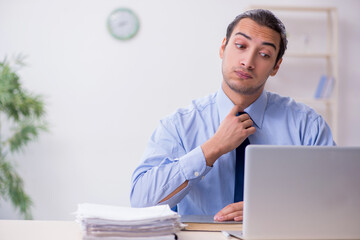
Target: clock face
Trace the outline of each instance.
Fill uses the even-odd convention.
[[[137,17],[130,9],[125,8],[121,8],[114,11],[109,15],[107,25],[110,32],[112,36],[118,39],[123,40],[127,40],[135,36],[139,29],[139,21]]]

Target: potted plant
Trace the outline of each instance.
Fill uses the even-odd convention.
[[[14,166],[14,153],[24,150],[26,145],[37,138],[40,132],[47,129],[44,119],[45,114],[44,103],[40,95],[36,95],[24,89],[21,84],[19,75],[6,59],[0,62],[0,204],[5,200],[10,201],[15,208],[18,209],[25,219],[32,219],[31,209],[32,203],[30,196],[24,190],[24,184],[22,178],[17,172]],[[14,66],[19,67],[25,66],[24,65],[22,56],[16,58]]]

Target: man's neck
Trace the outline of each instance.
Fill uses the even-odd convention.
[[[239,106],[243,109],[245,109],[248,107],[258,99],[262,93],[263,89],[257,93],[251,95],[247,95],[241,94],[232,90],[223,80],[222,87],[224,92],[234,104]]]

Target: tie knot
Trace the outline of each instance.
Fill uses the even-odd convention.
[[[245,112],[238,112],[236,116],[239,116],[243,114],[248,114]]]

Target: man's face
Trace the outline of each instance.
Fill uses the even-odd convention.
[[[240,20],[236,26],[235,26],[227,45],[225,46],[226,38],[222,43],[220,51],[220,56],[223,60],[222,65],[222,72],[224,80],[224,87],[225,87],[234,92],[244,95],[260,95],[264,88],[266,81],[269,76],[274,76],[279,68],[282,58],[274,67],[279,50],[280,40],[280,34],[269,28],[258,24],[254,21],[248,18],[245,18]]]

